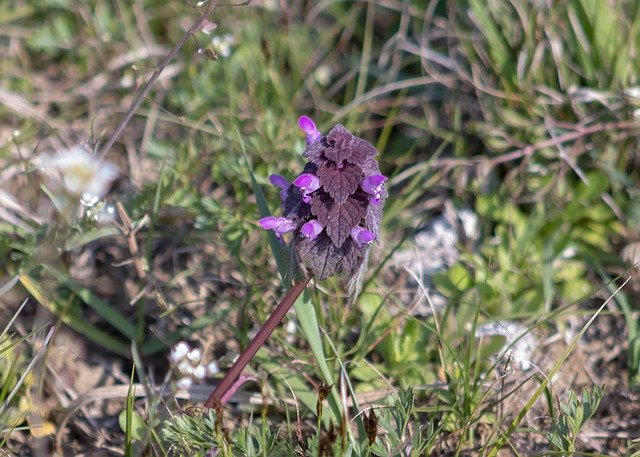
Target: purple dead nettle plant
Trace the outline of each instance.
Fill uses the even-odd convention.
[[[306,135],[307,145],[303,155],[307,160],[302,173],[291,182],[281,175],[271,175],[269,181],[281,190],[282,216],[271,216],[260,219],[259,223],[265,230],[272,230],[283,245],[288,235],[297,266],[306,278],[295,283],[228,372],[205,403],[204,407],[221,407],[243,380],[237,381],[244,368],[269,336],[304,289],[312,277],[323,280],[340,273],[347,273],[352,296],[357,291],[365,267],[370,245],[378,238],[384,202],[388,194],[384,185],[388,178],[381,174],[375,156],[379,153],[370,143],[354,135],[339,123],[326,135],[322,135],[310,118],[303,116],[298,119],[298,125]]]
[[[273,230],[280,240],[287,233],[292,233],[292,244],[299,260],[319,281],[345,271],[351,277],[357,276],[364,265],[370,245],[378,237],[383,204],[387,196],[385,185],[387,178],[380,173],[375,156],[378,152],[369,142],[355,136],[341,125],[337,125],[324,137],[309,117],[302,116],[297,123],[307,136],[307,147],[302,156],[308,160],[302,173],[290,183],[281,175],[271,175],[270,182],[281,189],[283,213],[281,217],[265,217],[258,222],[264,229]]]

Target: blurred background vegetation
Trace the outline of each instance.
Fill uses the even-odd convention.
[[[266,238],[255,221],[260,217],[251,182],[252,172],[275,212],[280,198],[267,179],[271,172],[292,178],[301,170],[304,140],[295,123],[300,114],[310,115],[324,132],[339,122],[377,146],[382,171],[390,177],[381,244],[374,249],[364,295],[353,307],[346,308],[340,281],[317,285],[316,304],[322,329],[330,337],[325,349],[339,361],[355,361],[348,371],[355,391],[443,383],[448,389],[429,389],[422,421],[436,430],[425,439],[431,449],[478,449],[483,424],[503,425],[494,413],[478,406],[488,399],[483,380],[498,366],[493,356],[505,344],[502,339],[483,348],[473,331],[485,323],[514,322],[547,336],[578,327],[624,282],[640,259],[640,204],[638,132],[640,125],[640,2],[633,0],[487,0],[255,1],[247,6],[217,6],[210,17],[217,27],[208,35],[198,31],[166,68],[117,143],[104,158],[117,164],[122,175],[101,207],[123,206],[115,222],[100,222],[89,210],[62,212],[38,168],[43,157],[80,143],[99,149],[126,111],[134,94],[199,15],[196,6],[185,1],[81,2],[71,0],[7,1],[0,4],[0,294],[4,332],[0,344],[0,402],[19,391],[3,408],[5,430],[30,426],[35,415],[52,427],[40,436],[9,439],[15,449],[60,435],[61,410],[69,407],[42,378],[54,365],[43,364],[21,383],[19,377],[30,370],[49,323],[61,322],[73,330],[71,342],[99,354],[103,364],[119,363],[125,384],[131,368],[131,340],[139,351],[138,373],[169,382],[166,353],[180,339],[202,344],[208,357],[226,368],[282,293]],[[429,230],[430,221],[468,210],[478,221],[473,235],[456,237],[456,258],[425,279],[424,287],[445,300],[437,315],[415,316],[404,292],[410,288],[425,302],[424,291],[390,260],[400,251],[420,250],[417,235]],[[622,291],[617,292],[605,311],[617,322],[601,331],[617,335],[617,387],[634,388],[640,381],[640,342],[636,275]],[[285,366],[300,385],[315,376],[314,363],[295,328],[279,330],[261,361],[272,375]],[[268,379],[280,396],[289,396],[280,373]],[[132,262],[131,238],[138,242],[143,274]],[[86,432],[72,432],[77,450],[87,446]],[[402,397],[400,409],[413,418],[413,399]],[[627,449],[624,440],[588,449]],[[11,327],[10,320],[26,297],[32,297]],[[548,447],[527,449],[560,449],[558,437],[545,441]],[[611,372],[590,373],[596,385]],[[465,437],[456,444],[446,441],[450,435]],[[124,212],[135,230],[122,226]]]

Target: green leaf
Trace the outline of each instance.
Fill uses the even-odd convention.
[[[129,322],[127,318],[117,311],[113,307],[96,296],[88,289],[80,286],[74,282],[69,280],[64,283],[68,287],[86,304],[128,339],[132,340],[136,340],[136,331],[134,326]]]
[[[238,130],[236,128],[236,134],[242,150],[244,160],[251,182],[253,190],[261,217],[267,217],[271,215],[267,202],[256,179],[248,159],[243,141]],[[288,271],[289,270],[286,262],[282,254],[282,249],[280,243],[275,235],[273,231],[269,230],[265,231],[268,237],[268,241],[278,269],[282,278],[283,282],[287,283]]]
[[[315,311],[307,291],[306,290],[303,294],[293,305],[297,316],[300,323],[300,327],[309,345],[320,370],[325,383],[329,385],[335,384],[337,379],[332,374],[326,361]],[[332,420],[338,424],[341,413],[339,398],[336,390],[333,388],[329,400],[332,413]]]
[[[96,240],[103,238],[120,234],[120,231],[115,227],[100,227],[74,236],[66,242],[65,247],[67,251],[76,249],[81,247]]]
[[[465,267],[460,263],[455,263],[449,270],[447,275],[450,282],[457,290],[462,292],[466,290],[472,286],[474,281],[466,267]]]
[[[144,437],[146,427],[143,419],[141,415],[137,411],[133,410],[131,413],[130,430],[130,434],[133,439],[137,441],[142,441]],[[118,417],[118,422],[120,427],[123,432],[127,432],[127,409],[123,409],[120,413]]]
[[[80,318],[67,312],[63,306],[55,301],[49,299],[44,291],[33,279],[26,275],[20,275],[20,282],[36,301],[43,305],[53,313],[59,316],[62,321],[78,332],[106,349],[123,356],[128,357],[129,353],[128,346],[93,325],[87,323],[85,319]]]

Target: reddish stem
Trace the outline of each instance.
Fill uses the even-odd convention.
[[[306,287],[310,280],[311,276],[307,278],[299,281],[292,286],[254,337],[229,370],[222,380],[216,387],[204,404],[204,407],[211,408],[222,406],[228,399],[223,402],[223,397],[228,390],[236,381],[246,366],[251,360],[259,349],[265,342]]]

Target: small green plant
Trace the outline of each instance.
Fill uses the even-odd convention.
[[[370,411],[369,418],[378,414],[377,425],[381,430],[383,439],[378,438],[371,445],[369,449],[372,455],[382,457],[391,456],[396,457],[429,455],[434,444],[437,434],[432,422],[425,419],[423,412],[419,417],[415,407],[414,390],[410,387],[398,390],[397,395],[390,395],[386,401],[387,405]]]
[[[630,441],[626,455],[626,457],[640,457],[640,438],[638,438]]]
[[[200,457],[212,449],[219,447],[227,449],[220,427],[216,425],[217,421],[216,412],[211,409],[206,411],[200,410],[195,410],[174,416],[171,420],[166,420],[162,427],[162,437],[169,447],[169,451],[178,456],[189,456]]]
[[[560,404],[560,413],[559,417],[553,420],[552,428],[547,435],[548,440],[552,450],[564,453],[572,453],[577,450],[576,443],[580,431],[585,424],[595,413],[603,396],[603,388],[596,386],[592,388],[583,388],[580,398],[573,391],[569,391],[569,397],[566,402]]]

